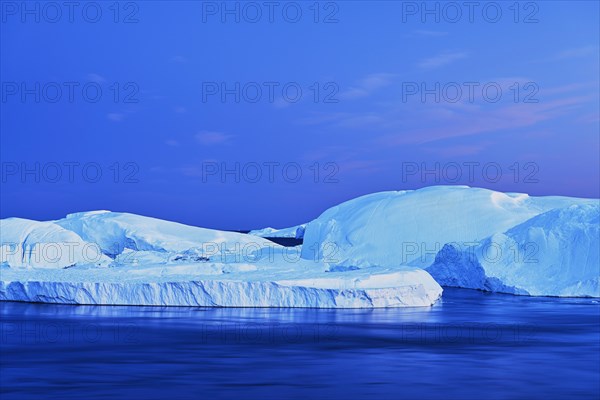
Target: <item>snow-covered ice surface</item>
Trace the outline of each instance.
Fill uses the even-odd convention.
[[[79,263],[108,264],[110,260],[95,243],[91,243],[84,240],[76,233],[66,229],[53,222],[41,222],[18,218],[9,218],[0,221],[0,264],[14,267],[65,268]]]
[[[549,211],[532,218],[502,233],[494,234],[475,246],[464,248],[450,244],[446,245],[437,256],[435,262],[427,269],[438,282],[443,285],[517,294],[526,294],[540,296],[555,296],[600,297],[600,205],[574,205]]]
[[[228,232],[191,226],[169,221],[126,213],[118,213],[106,211],[94,211],[70,214],[65,218],[54,222],[64,228],[76,233],[85,240],[98,244],[107,255],[114,256],[121,253],[125,248],[136,250],[147,250],[161,252],[177,252],[195,248],[201,249],[206,253],[211,253],[225,251],[234,252],[255,246],[261,247],[268,246],[271,242],[263,239],[234,232]],[[241,249],[236,249],[236,244]]]
[[[289,238],[302,239],[304,235],[306,224],[303,224],[291,227],[279,229],[270,227],[265,228],[257,230],[253,230],[249,232],[249,234],[261,237],[270,238]]]
[[[304,235],[303,258],[312,258],[316,255],[335,268],[361,268],[371,266],[397,267],[403,265],[426,267],[432,263],[437,253],[448,243],[458,243],[464,246],[481,241],[494,234],[501,233],[546,211],[576,204],[598,204],[598,200],[554,196],[542,197],[533,197],[526,194],[497,192],[492,190],[462,186],[435,186],[415,190],[374,193],[351,200],[329,209],[308,224]]]
[[[548,197],[532,197],[525,194],[505,193],[463,186],[438,186],[411,191],[377,193],[352,200],[329,209],[306,227],[302,257],[310,258],[316,255],[334,270],[363,268],[375,265],[389,267],[408,265],[426,268],[441,285],[519,294],[546,296],[600,296],[599,284],[600,278],[598,200],[552,196]]]
[[[13,218],[1,221],[2,265],[0,272],[0,300],[80,304],[196,306],[360,308],[420,306],[431,306],[441,295],[442,289],[426,271],[409,267],[397,268],[376,267],[360,270],[330,271],[329,266],[318,260],[300,259],[300,247],[285,248],[257,236],[199,228],[131,214],[98,211],[72,214],[61,220],[50,222],[25,221]],[[47,242],[63,247],[79,249],[92,244],[96,250],[95,259],[73,257],[71,253],[62,253],[58,263],[44,263],[44,256],[34,264],[23,250]]]

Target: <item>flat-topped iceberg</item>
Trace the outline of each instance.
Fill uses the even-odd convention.
[[[492,235],[476,246],[461,248],[456,244],[447,244],[436,257],[435,261],[427,270],[442,285],[509,293],[542,296],[555,296],[600,297],[600,204],[585,204],[551,210],[530,219],[502,233]]]
[[[41,222],[12,219],[2,220],[2,267],[0,271],[0,300],[82,304],[194,306],[358,308],[385,307],[430,306],[441,296],[442,289],[426,271],[410,267],[394,268],[375,267],[362,270],[330,271],[329,266],[318,260],[301,259],[299,247],[286,248],[256,236],[198,228],[131,214],[98,211],[72,214],[58,221]],[[36,248],[42,245],[58,244],[58,248],[94,246],[99,261],[62,255],[59,262],[48,263],[43,257],[35,264],[23,249]]]

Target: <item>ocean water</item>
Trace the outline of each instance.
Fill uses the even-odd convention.
[[[430,308],[355,310],[291,309],[231,309],[49,305],[7,302],[1,303],[0,399],[97,399],[101,398],[190,399],[254,398],[261,399],[357,398],[400,399],[598,399],[600,395],[600,305],[598,300],[519,297],[457,289],[446,289],[442,301]]]

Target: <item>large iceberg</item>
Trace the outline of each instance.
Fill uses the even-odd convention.
[[[1,220],[2,264],[0,271],[0,300],[85,304],[195,306],[294,307],[353,308],[431,306],[441,295],[442,289],[426,271],[410,267],[394,268],[375,267],[361,270],[346,270],[332,271],[321,260],[308,260],[300,258],[300,247],[286,248],[256,236],[199,228],[137,215],[104,211],[69,214],[65,219],[48,222],[26,221],[13,219]],[[56,263],[45,263],[44,258],[34,263],[20,250],[38,246],[45,243],[75,244],[75,248],[93,245],[101,262],[82,257]]]
[[[448,243],[458,243],[462,246],[473,245],[494,234],[503,232],[540,214],[553,209],[578,204],[598,204],[598,200],[572,198],[555,196],[535,197],[519,193],[504,193],[486,189],[463,186],[435,186],[416,190],[384,192],[367,195],[348,201],[329,209],[307,225],[304,237],[302,257],[307,259],[318,258],[335,268],[362,268],[372,266],[398,267],[404,265],[427,267],[432,263],[437,253]]]
[[[427,270],[442,285],[509,293],[542,296],[582,296],[600,297],[600,204],[585,204],[551,210],[530,219],[502,233],[492,235],[477,245],[461,249],[457,244],[447,244],[436,257],[435,261]]]

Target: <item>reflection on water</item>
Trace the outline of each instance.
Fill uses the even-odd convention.
[[[346,397],[475,399],[536,398],[597,398],[600,393],[600,305],[597,300],[536,298],[481,293],[469,290],[447,289],[441,302],[430,308],[360,310],[188,308],[84,306],[1,303],[0,373],[1,398],[112,398],[269,398]]]

